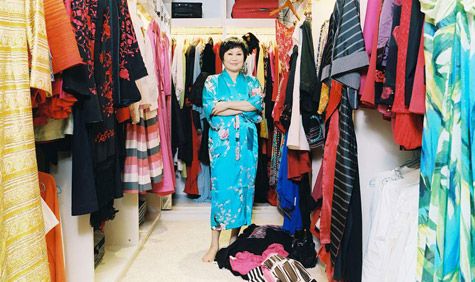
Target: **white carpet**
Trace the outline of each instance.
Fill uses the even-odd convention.
[[[209,205],[205,204],[198,205],[176,207],[171,211],[163,211],[160,221],[122,281],[131,282],[137,281],[144,282],[149,281],[172,282],[191,282],[204,281],[208,282],[243,281],[240,277],[236,277],[226,269],[221,269],[214,263],[201,263],[201,258],[210,244],[209,211]],[[257,224],[282,224],[282,219],[273,206],[256,206],[253,221]],[[318,282],[323,282],[327,281],[321,266],[308,270]],[[226,246],[229,239],[229,232],[224,232],[221,236],[221,246]]]

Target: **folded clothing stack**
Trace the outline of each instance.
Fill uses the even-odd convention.
[[[232,11],[232,18],[274,18],[277,16],[270,16],[269,13],[274,10],[278,8],[279,4],[279,0],[262,0],[258,1],[252,0],[236,0],[233,6]]]

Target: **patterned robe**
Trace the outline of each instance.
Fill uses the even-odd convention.
[[[5,0],[0,5],[0,281],[50,281],[44,230],[44,226],[40,200],[40,192],[38,180],[31,106],[30,87],[38,89],[51,93],[51,69],[49,63],[49,49],[46,35],[43,0]]]
[[[211,172],[211,227],[218,230],[235,228],[251,224],[251,219],[257,166],[258,148],[258,138],[255,124],[261,121],[260,113],[262,110],[263,96],[258,80],[250,76],[239,74],[234,83],[225,69],[221,74],[209,76],[206,81],[203,93],[203,104],[205,115],[210,124],[209,139],[209,148]],[[220,101],[248,101],[258,110],[253,112],[246,112],[233,116],[216,116],[211,114],[215,104]]]
[[[473,116],[475,105],[474,93],[475,89],[475,8],[475,1],[455,0],[436,1],[432,0],[421,0],[421,7],[426,16],[424,30],[424,43],[427,81],[426,88],[426,113],[424,123],[421,166],[421,181],[420,188],[417,281],[475,281],[475,162],[475,147],[474,143],[475,123]]]

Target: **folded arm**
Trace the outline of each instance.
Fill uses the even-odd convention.
[[[247,101],[227,101],[225,102],[218,102],[214,107],[212,113],[214,115],[235,115],[239,114],[243,112],[250,112],[258,110],[251,104]]]
[[[242,111],[230,109],[228,109],[215,113],[214,114],[214,115],[221,116],[228,116],[237,115],[242,113]]]

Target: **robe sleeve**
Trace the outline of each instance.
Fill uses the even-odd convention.
[[[30,58],[30,87],[42,90],[47,92],[47,96],[51,96],[52,91],[51,76],[52,71],[51,68],[49,56],[49,47],[47,39],[43,1],[41,0],[32,0],[30,1],[25,1],[27,30],[27,39]]]
[[[204,85],[203,92],[203,106],[204,114],[209,123],[211,128],[216,129],[218,126],[218,121],[216,116],[212,115],[212,112],[215,106],[218,101],[217,96],[217,80],[215,76],[209,76],[206,80]]]
[[[243,113],[243,116],[248,119],[252,122],[254,123],[258,123],[262,121],[261,113],[263,110],[263,92],[259,82],[256,78],[250,76],[250,80],[248,84],[249,92],[249,96],[247,101],[256,108],[256,111],[246,112]]]

